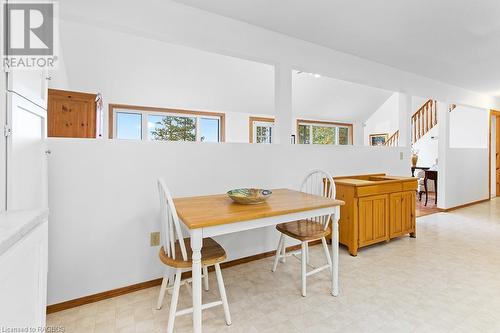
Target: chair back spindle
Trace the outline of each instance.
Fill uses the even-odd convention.
[[[309,194],[321,196],[329,198],[336,198],[336,189],[335,184],[332,176],[328,172],[320,170],[314,170],[307,175],[302,183],[301,187],[301,191]],[[323,224],[324,230],[328,228],[330,221],[331,214],[326,216],[320,216],[313,218],[309,219],[310,221],[319,222]]]
[[[161,241],[166,255],[172,259],[176,259],[175,244],[178,240],[183,260],[187,262],[188,258],[183,236],[179,220],[172,197],[163,179],[158,179],[158,186],[160,201],[160,205]]]

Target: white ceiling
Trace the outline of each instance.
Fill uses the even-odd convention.
[[[301,118],[319,119],[350,122],[355,121],[366,121],[393,93],[393,92],[326,77],[315,77],[311,75],[294,71],[292,75],[293,93],[292,99],[293,113]]]
[[[474,91],[500,97],[500,1],[496,0],[371,0],[367,1],[329,0],[289,0],[285,1],[271,0],[175,0],[178,2],[250,23],[268,29],[358,56]]]

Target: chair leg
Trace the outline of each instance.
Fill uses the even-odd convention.
[[[161,286],[160,291],[158,298],[157,305],[157,310],[160,310],[162,307],[163,302],[167,288],[169,283],[169,279],[168,270],[167,270],[164,275]]]
[[[209,291],[209,285],[208,272],[208,268],[206,265],[204,268],[203,266],[204,281],[204,285],[205,291]]]
[[[332,272],[332,262],[329,251],[327,244],[326,239],[327,238],[323,237],[321,239],[325,255],[329,266],[330,272]]]
[[[305,247],[306,263],[308,264],[310,263],[309,250],[308,242],[305,242]]]
[[[227,325],[231,325],[231,318],[226,293],[224,284],[220,267],[219,263],[217,263],[216,265],[215,263],[215,268],[218,285],[219,290],[223,307],[225,316],[225,320]]]
[[[167,288],[167,294],[172,295],[173,291],[173,286],[175,277],[175,273],[170,276],[169,277],[167,286],[168,290]]]
[[[277,268],[278,263],[282,250],[282,245],[284,241],[284,236],[285,235],[281,234],[276,252],[274,261],[273,265],[272,272],[275,272]]]
[[[170,308],[169,311],[169,315],[167,329],[167,333],[173,333],[176,312],[180,287],[182,271],[180,268],[176,269],[174,286],[173,291]]]
[[[302,292],[302,296],[305,297],[306,295],[306,268],[307,264],[306,253],[307,244],[306,242],[302,242],[301,247],[301,272]]]
[[[281,253],[281,260],[280,258],[281,263],[285,263],[286,261],[286,238],[284,234],[282,234],[283,239]]]

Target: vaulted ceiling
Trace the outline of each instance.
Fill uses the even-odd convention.
[[[317,119],[351,122],[359,121],[360,122],[365,121],[394,93],[389,91],[326,77],[316,77],[310,74],[293,71],[292,81],[293,87],[292,102],[294,114],[300,118]]]
[[[175,0],[178,2],[242,21],[271,30],[391,66],[474,91],[500,97],[500,0],[377,0],[363,1],[341,0],[289,0],[285,1],[273,0]]]

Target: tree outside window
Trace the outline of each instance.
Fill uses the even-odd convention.
[[[155,128],[151,132],[153,140],[168,141],[196,141],[196,118],[189,117],[175,116],[163,116],[160,121],[155,121]]]

